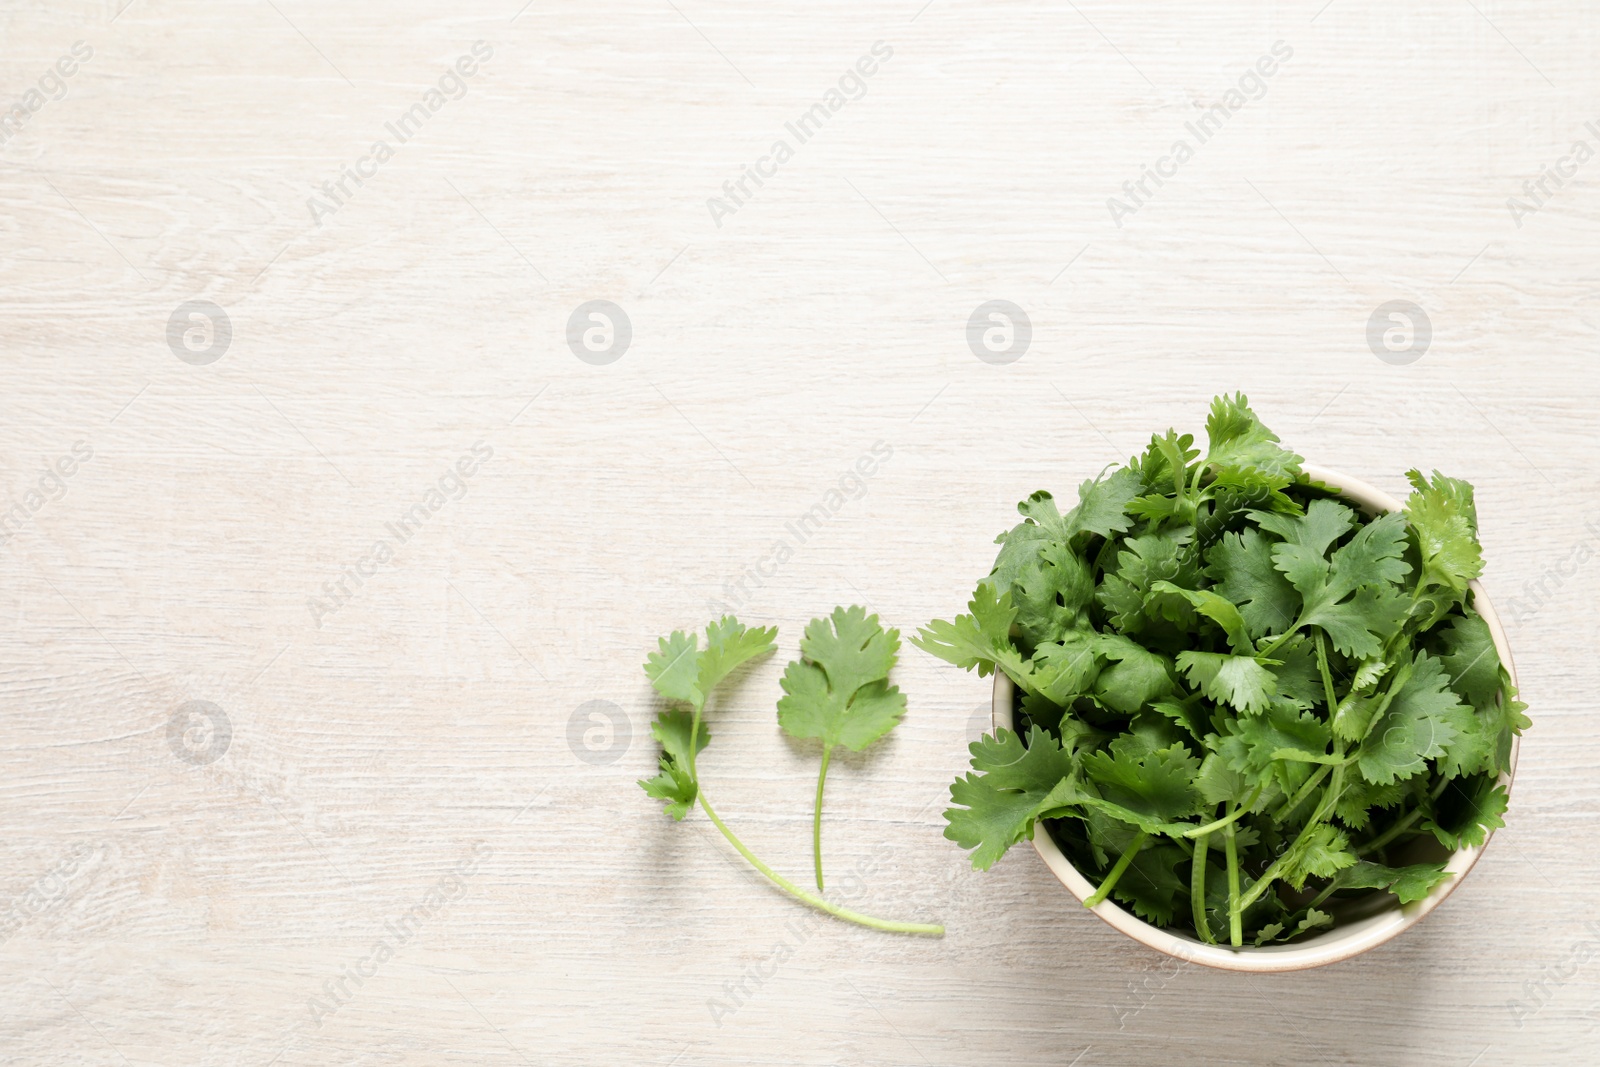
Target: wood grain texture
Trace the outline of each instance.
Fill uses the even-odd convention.
[[[1600,378],[1599,161],[1585,164],[1517,227],[1505,203],[1600,125],[1599,20],[1589,7],[1526,1],[1320,4],[750,3],[457,4],[114,0],[0,10],[0,103],[27,93],[81,40],[94,52],[0,149],[0,509],[18,508],[0,551],[0,771],[0,1062],[23,1064],[999,1064],[1591,1064],[1597,1019],[1596,668]],[[940,833],[944,791],[981,726],[988,686],[908,648],[897,674],[911,710],[889,741],[830,775],[826,842],[832,870],[864,864],[859,907],[949,925],[944,940],[912,940],[818,922],[743,869],[699,814],[675,826],[632,783],[654,765],[642,656],[656,634],[703,621],[715,600],[779,628],[784,659],[810,616],[861,601],[904,630],[959,609],[1016,500],[1040,486],[1066,491],[1170,424],[1198,431],[1209,395],[1238,387],[1303,455],[1397,492],[1406,467],[1441,468],[1478,485],[1490,589],[1506,614],[1532,715],[1507,826],[1448,905],[1393,944],[1322,971],[1261,979],[1171,966],[1086,915],[1026,849],[982,875]],[[720,701],[702,771],[725,816],[777,867],[805,875],[813,754],[782,739],[772,714],[782,659],[755,670]],[[1280,40],[1293,56],[1119,228],[1106,206]],[[893,55],[719,227],[706,207],[881,40]],[[307,203],[352,165],[478,40],[494,54],[331,214]],[[893,456],[773,574],[736,585],[876,441]],[[967,347],[967,317],[992,298],[1024,307],[1034,336],[1020,361],[991,366]],[[1368,316],[1394,298],[1425,308],[1433,341],[1416,363],[1390,366],[1367,348]],[[618,362],[590,366],[568,350],[567,318],[595,298],[624,307],[633,342]],[[167,345],[168,317],[197,298],[226,308],[233,340],[217,362],[191,366]],[[232,734],[226,754],[203,767],[175,758],[168,720],[193,699],[221,707]],[[594,762],[569,745],[569,721],[595,699],[620,707],[631,734]],[[481,443],[494,453],[402,544],[387,531]],[[397,550],[331,614],[307,605],[387,537]],[[387,937],[393,954],[324,1017],[309,1005]],[[443,884],[454,898],[402,942],[389,928]],[[94,453],[31,508],[28,493],[81,441]],[[769,977],[727,1018],[707,1005],[755,972]]]

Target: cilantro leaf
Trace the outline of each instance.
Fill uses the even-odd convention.
[[[1463,707],[1449,687],[1440,661],[1424,652],[1418,655],[1409,675],[1393,694],[1382,714],[1371,724],[1358,750],[1358,766],[1363,778],[1380,786],[1425,771],[1427,760],[1441,756],[1458,733],[1451,717]]]
[[[1039,552],[1019,568],[1011,586],[1011,593],[1017,608],[1016,623],[1025,648],[1056,640],[1069,630],[1083,628],[1087,624],[1086,610],[1093,597],[1094,585],[1089,568],[1066,543],[1057,541],[1040,542]]]
[[[1366,861],[1359,861],[1339,872],[1334,881],[1338,888],[1388,889],[1404,904],[1425,898],[1437,885],[1451,877],[1444,869],[1444,864],[1417,864],[1396,868]]]
[[[821,739],[825,750],[841,745],[859,752],[893,728],[905,710],[905,696],[884,680],[896,661],[900,642],[898,630],[882,628],[876,615],[868,615],[863,607],[836,608],[830,617],[813,619],[801,640],[802,659],[790,662],[780,683],[785,695],[777,704],[779,723],[787,734],[798,739]]]
[[[1350,541],[1326,559],[1328,548],[1348,531],[1355,521],[1352,509],[1329,500],[1315,500],[1300,517],[1254,512],[1261,526],[1285,539],[1271,549],[1274,563],[1301,595],[1303,607],[1294,627],[1317,626],[1326,633],[1339,653],[1360,658],[1376,655],[1403,622],[1410,607],[1394,584],[1411,569],[1401,557],[1405,546],[1403,518],[1384,516],[1365,524]]]
[[[1482,557],[1476,534],[1476,512],[1471,487],[1460,481],[1444,477],[1435,470],[1432,482],[1425,478],[1419,470],[1413,469],[1406,474],[1414,490],[1406,503],[1406,516],[1416,533],[1422,560],[1425,584],[1437,585],[1459,593],[1465,591],[1468,582],[1482,573]]]
[[[1257,638],[1269,632],[1284,632],[1293,625],[1300,607],[1300,598],[1286,577],[1274,566],[1271,542],[1252,526],[1239,533],[1224,534],[1208,554],[1207,574],[1216,582],[1215,592],[1237,605],[1250,637]]]
[[[1233,652],[1238,656],[1252,656],[1255,648],[1239,609],[1229,600],[1213,591],[1184,589],[1165,581],[1158,581],[1151,586],[1153,592],[1168,593],[1183,597],[1201,614],[1218,624],[1226,634]]]
[[[1482,846],[1492,830],[1503,827],[1509,799],[1506,790],[1491,777],[1485,776],[1455,780],[1440,798],[1434,816],[1424,823],[1424,829],[1431,831],[1441,844],[1450,849]]]
[[[1252,788],[1252,778],[1228,765],[1218,752],[1212,751],[1206,755],[1194,780],[1194,784],[1204,801],[1210,805],[1225,803],[1242,805]]]
[[[1343,789],[1335,805],[1334,812],[1342,823],[1351,830],[1359,831],[1365,829],[1371,820],[1373,810],[1392,808],[1404,799],[1404,788],[1398,783],[1376,786],[1354,775],[1346,779]]]
[[[1326,557],[1327,549],[1355,524],[1354,512],[1348,507],[1333,501],[1320,499],[1312,502],[1301,517],[1264,512],[1252,513],[1261,528],[1278,535],[1283,540],[1272,548],[1273,563],[1303,595],[1311,594],[1324,584],[1328,576],[1330,565]]]
[[[1258,420],[1243,393],[1236,393],[1233,397],[1219,396],[1213,400],[1206,427],[1209,444],[1206,463],[1214,468],[1243,468],[1274,476],[1283,476],[1284,484],[1300,471],[1301,457],[1281,447],[1278,437]]]
[[[1347,544],[1332,554],[1327,594],[1336,600],[1361,587],[1374,584],[1399,583],[1411,570],[1411,566],[1402,558],[1407,544],[1405,517],[1398,513],[1387,513],[1363,525]]]
[[[1175,661],[1192,683],[1213,700],[1227,703],[1247,714],[1259,713],[1271,705],[1277,686],[1276,676],[1252,656],[1230,655],[1188,650],[1178,654]]]
[[[1310,931],[1332,925],[1334,920],[1332,915],[1309,907],[1303,916],[1291,918],[1292,926],[1276,922],[1263,926],[1253,942],[1257,947],[1276,941],[1287,941]]]
[[[1475,708],[1483,710],[1492,706],[1500,694],[1502,684],[1501,663],[1487,624],[1480,615],[1457,616],[1442,633],[1442,642],[1446,651],[1440,659],[1449,677],[1451,688]]]
[[[1094,643],[1095,652],[1109,661],[1110,665],[1099,671],[1095,680],[1095,694],[1106,707],[1125,714],[1132,714],[1173,691],[1170,661],[1165,656],[1147,649],[1131,639],[1115,634],[1098,634]]]
[[[1037,491],[1018,505],[1018,511],[1025,516],[1025,522],[998,539],[1009,546],[1013,539],[1024,542],[1040,539],[1068,542],[1084,532],[1106,537],[1128,530],[1133,521],[1126,513],[1126,506],[1139,494],[1141,483],[1137,472],[1122,468],[1105,477],[1084,481],[1079,488],[1079,503],[1062,516],[1049,491]]]
[[[748,629],[734,617],[727,616],[708,625],[706,635],[706,647],[699,653],[696,689],[705,696],[738,667],[752,659],[775,650],[776,627]]]
[[[1039,646],[1023,672],[1021,684],[1063,707],[1069,706],[1080,696],[1089,691],[1099,673],[1101,662],[1097,657],[1098,644],[1092,635],[1083,633],[1068,633],[1061,641]]]
[[[1113,625],[1126,633],[1138,633],[1161,619],[1186,625],[1192,618],[1192,613],[1183,599],[1154,589],[1155,584],[1165,582],[1187,590],[1198,587],[1202,576],[1192,542],[1192,532],[1186,527],[1126,538],[1117,554],[1117,569],[1114,575],[1108,575],[1097,596],[1103,608],[1113,616]]]
[[[986,580],[979,583],[968,606],[969,614],[957,616],[953,621],[933,620],[909,640],[913,645],[964,670],[976,669],[980,677],[987,676],[999,668],[1018,681],[1027,674],[1023,659],[1011,641],[1010,630],[1017,613],[1009,592],[999,593],[994,584]]]
[[[1408,606],[1403,597],[1388,586],[1364,585],[1350,599],[1340,602],[1330,601],[1324,597],[1308,604],[1301,625],[1318,627],[1324,631],[1337,651],[1350,657],[1363,658],[1380,654],[1387,639],[1398,631],[1406,616]]]
[[[1200,768],[1200,761],[1188,753],[1186,746],[1181,743],[1140,756],[1119,750],[1118,742],[1113,742],[1110,751],[1090,753],[1081,760],[1087,776],[1098,787],[1101,797],[1136,814],[1164,822],[1174,822],[1193,816],[1201,810],[1204,800],[1193,782]]]
[[[683,711],[662,710],[651,727],[652,733],[662,747],[658,776],[638,782],[648,795],[665,802],[665,812],[675,820],[682,820],[693,805],[698,793],[697,783],[690,768],[689,754],[692,714]],[[702,722],[696,733],[695,753],[703,750],[709,742],[709,730]]]
[[[1454,691],[1472,706],[1474,715],[1463,715],[1458,726],[1463,735],[1449,753],[1448,768],[1458,775],[1468,775],[1481,771],[1499,773],[1509,767],[1511,739],[1532,724],[1524,713],[1527,705],[1518,699],[1497,653],[1487,625],[1480,615],[1457,616],[1443,632],[1441,642],[1446,651],[1440,658]]]
[[[1228,737],[1233,740],[1232,744],[1223,743],[1218,750],[1236,770],[1249,774],[1270,770],[1281,758],[1276,754],[1283,751],[1313,753],[1322,752],[1330,742],[1330,732],[1326,723],[1314,713],[1300,711],[1287,703],[1272,703],[1264,714],[1237,719],[1229,724]]]
[[[698,635],[678,630],[658,640],[658,650],[648,653],[644,669],[654,688],[667,700],[691,705],[693,712],[662,710],[651,730],[663,748],[657,776],[637,782],[647,794],[665,802],[665,812],[677,821],[683,819],[699,794],[694,772],[694,756],[705,747],[710,732],[699,717],[712,689],[743,663],[774,649],[775,628],[748,629],[731,615],[707,624],[705,649],[698,648]],[[697,737],[691,753],[690,733]]]
[[[1181,499],[1188,482],[1188,466],[1201,454],[1193,447],[1194,439],[1192,434],[1179,434],[1172,428],[1164,434],[1152,434],[1145,453],[1130,460],[1128,468],[1138,473],[1142,493],[1153,495],[1157,493]]]
[[[1339,871],[1356,863],[1357,859],[1344,832],[1328,824],[1322,824],[1309,833],[1298,838],[1289,851],[1283,877],[1288,884],[1297,890],[1301,889],[1308,877],[1329,878]]]
[[[1038,726],[1032,726],[1026,743],[1014,732],[1003,729],[970,745],[974,772],[956,779],[950,788],[952,807],[944,813],[948,823],[943,835],[965,849],[973,849],[972,863],[975,869],[989,869],[1013,843],[1032,836],[1037,815],[1076,793],[1069,779],[1073,772],[1071,754],[1063,750],[1061,743]],[[1062,786],[1060,794],[1052,800],[1052,792]]]
[[[667,700],[700,705],[706,698],[697,683],[699,673],[698,638],[696,634],[674,631],[670,636],[659,638],[658,650],[648,654],[644,669],[654,688]]]
[[[1105,537],[1128,530],[1133,522],[1125,513],[1126,506],[1141,490],[1141,481],[1136,473],[1126,468],[1120,468],[1108,476],[1081,483],[1079,490],[1079,503],[1063,520],[1068,539],[1081,531]]]

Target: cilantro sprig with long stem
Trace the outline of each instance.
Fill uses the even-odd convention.
[[[1168,430],[1127,463],[1079,486],[1077,505],[1063,511],[1049,492],[1037,491],[1017,506],[1023,521],[999,536],[1000,553],[961,616],[930,623],[911,641],[930,653],[981,675],[1003,672],[1015,683],[1017,732],[1001,730],[971,746],[973,771],[953,783],[946,836],[973,851],[974,866],[986,868],[1042,822],[1079,870],[1099,883],[1086,904],[1114,900],[1151,922],[1239,948],[1298,937],[1329,925],[1355,895],[1386,890],[1404,903],[1425,896],[1447,878],[1441,859],[1452,850],[1479,845],[1502,821],[1513,738],[1529,724],[1469,586],[1483,568],[1472,487],[1458,479],[1409,471],[1412,493],[1400,512],[1368,515],[1309,475],[1237,394],[1212,401],[1203,451],[1191,435]]]
[[[662,747],[658,776],[638,782],[648,795],[664,801],[666,814],[681,821],[697,802],[708,818],[741,856],[777,887],[799,901],[841,919],[888,932],[942,935],[945,929],[939,925],[886,920],[855,911],[804,890],[780,874],[754,854],[716,812],[703,792],[697,768],[697,756],[709,744],[709,731],[704,721],[705,708],[714,689],[741,665],[775,650],[776,628],[748,628],[730,615],[706,626],[706,647],[699,648],[698,635],[679,631],[660,639],[658,650],[649,654],[644,668],[656,691],[670,702],[688,705],[690,711],[663,710],[652,725],[652,733]]]
[[[812,619],[799,643],[803,658],[790,662],[781,681],[785,696],[777,703],[779,722],[787,734],[798,739],[820,739],[822,748],[813,815],[813,842],[815,881],[819,890],[824,888],[821,830],[824,786],[834,748],[842,745],[858,753],[895,727],[905,709],[905,696],[886,680],[899,651],[899,631],[882,628],[876,615],[868,615],[863,607],[839,608],[826,618]]]

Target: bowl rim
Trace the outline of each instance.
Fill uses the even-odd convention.
[[[1272,973],[1309,969],[1345,960],[1377,947],[1418,923],[1449,896],[1473,867],[1494,833],[1488,832],[1482,845],[1453,851],[1444,869],[1451,875],[1420,900],[1402,905],[1395,901],[1387,909],[1292,944],[1238,948],[1208,944],[1148,924],[1109,898],[1090,910],[1110,926],[1138,942],[1181,961],[1229,971]],[[1402,502],[1361,480],[1312,464],[1302,464],[1302,471],[1367,512],[1376,514],[1403,510]],[[1097,888],[1075,868],[1042,825],[1032,834],[1035,851],[1063,885],[1082,903]],[[1505,630],[1480,583],[1474,579],[1469,583],[1474,607],[1487,623],[1497,652],[1513,686],[1517,684],[1516,672]],[[1013,728],[1013,683],[1002,671],[995,671],[991,712],[995,728]],[[1497,781],[1509,794],[1519,753],[1520,737],[1513,735],[1508,766]]]

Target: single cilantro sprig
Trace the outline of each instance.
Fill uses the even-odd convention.
[[[1351,893],[1388,891],[1404,902],[1420,898],[1446,878],[1442,864],[1388,862],[1425,837],[1450,850],[1479,846],[1502,821],[1512,742],[1529,723],[1483,619],[1473,608],[1470,582],[1483,570],[1472,487],[1457,479],[1408,471],[1413,490],[1402,512],[1377,516],[1361,513],[1307,474],[1239,394],[1212,401],[1205,447],[1171,429],[1124,465],[1080,486],[1078,505],[1063,515],[1049,492],[1037,491],[1017,506],[1024,521],[999,536],[1000,552],[962,616],[929,623],[911,642],[963,669],[1005,673],[1016,684],[1018,733],[1002,731],[971,746],[973,771],[953,783],[946,836],[972,851],[974,867],[986,868],[1043,822],[1081,871],[1100,882],[1086,904],[1114,898],[1148,921],[1239,947],[1293,938],[1329,925]]]
[[[657,776],[637,782],[647,794],[663,801],[665,813],[680,822],[697,803],[720,832],[749,863],[782,890],[801,902],[844,920],[890,932],[943,935],[943,926],[883,920],[845,908],[800,888],[759,859],[718,816],[703,792],[696,768],[697,755],[709,744],[709,732],[702,721],[711,692],[740,665],[775,650],[776,628],[747,628],[731,615],[707,625],[705,648],[699,647],[698,635],[679,631],[659,639],[657,651],[648,654],[644,669],[656,691],[670,702],[689,705],[690,711],[663,709],[651,729],[662,748]]]
[[[796,739],[820,739],[823,745],[813,814],[813,842],[815,877],[818,891],[824,888],[821,842],[821,821],[825,781],[834,747],[842,745],[858,753],[896,726],[907,705],[903,693],[886,681],[899,650],[899,630],[882,628],[877,616],[855,607],[836,608],[829,617],[811,620],[800,643],[802,658],[789,663],[780,683],[786,695],[777,702],[778,719],[785,732]]]

